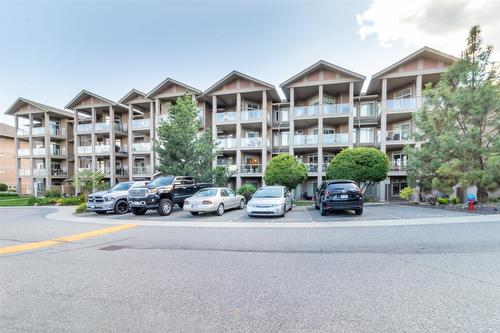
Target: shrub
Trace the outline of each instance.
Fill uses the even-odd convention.
[[[238,188],[237,192],[239,195],[243,195],[245,197],[246,201],[250,200],[251,196],[255,193],[257,189],[254,185],[250,184],[245,184]]]
[[[59,191],[55,190],[48,190],[50,191],[46,191],[45,196],[47,198],[59,198],[61,197],[61,193]]]
[[[297,185],[305,181],[308,175],[307,169],[304,164],[299,162],[294,156],[287,154],[279,154],[271,159],[266,168],[264,180],[267,185],[281,185],[285,186],[290,190],[296,189]]]
[[[6,184],[2,183],[0,183],[0,192],[4,192],[8,191],[8,186]]]
[[[6,191],[8,192],[0,192],[0,197],[17,197],[18,195],[18,194],[14,192],[10,192]]]
[[[452,196],[451,198],[450,196],[449,202],[454,205],[459,204],[460,202],[460,201],[456,196]]]
[[[82,203],[78,205],[75,210],[76,213],[82,213],[86,212],[87,208],[86,203]]]
[[[443,205],[447,205],[449,203],[449,199],[447,198],[438,198],[437,200],[438,204]]]
[[[399,196],[400,196],[401,199],[408,200],[408,201],[410,200],[413,193],[413,189],[410,187],[406,187],[402,189]]]
[[[68,197],[64,198],[58,198],[56,204],[59,205],[65,206],[70,205],[79,205],[84,202],[83,201],[81,198],[82,197]]]

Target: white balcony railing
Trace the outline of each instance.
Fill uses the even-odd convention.
[[[96,145],[94,149],[96,154],[101,154],[105,153],[107,154],[111,153],[111,146],[109,145]]]
[[[310,134],[308,135],[295,135],[294,138],[294,144],[297,145],[313,145],[318,144],[318,135],[316,134]]]
[[[224,138],[222,139],[217,139],[217,143],[220,148],[225,149],[231,149],[236,147],[236,139],[234,138]]]
[[[324,104],[323,107],[323,114],[326,116],[347,116],[349,113],[350,108],[350,104],[346,103],[342,104]]]
[[[92,146],[78,146],[77,149],[78,154],[92,154],[93,152]]]
[[[310,105],[308,106],[298,106],[294,107],[294,113],[295,117],[313,117],[318,115],[319,111],[319,105]]]
[[[37,168],[33,169],[33,176],[47,176],[47,169],[43,168]]]
[[[386,141],[394,142],[395,141],[407,141],[411,140],[410,135],[411,137],[411,131],[409,130],[397,130],[395,131],[387,131]]]
[[[241,138],[241,147],[261,147],[263,142],[262,137],[254,137],[250,138]]]
[[[236,112],[217,112],[216,115],[216,122],[218,123],[231,122],[235,122],[236,120]]]
[[[262,165],[260,164],[244,164],[240,166],[240,172],[243,174],[257,174],[262,173]]]
[[[32,151],[32,155],[35,156],[44,156],[46,153],[46,149],[44,148],[33,148]]]
[[[29,156],[30,154],[30,150],[28,149],[18,149],[18,156]]]
[[[137,166],[132,168],[132,171],[134,175],[150,175],[151,173],[151,167],[149,166]]]
[[[344,145],[348,144],[348,133],[337,133],[333,134],[324,134],[323,137],[323,144],[327,145],[331,145],[338,144]]]
[[[132,146],[132,151],[135,152],[151,152],[151,143],[149,142],[144,142],[140,143],[133,143]]]
[[[263,112],[262,110],[243,110],[245,111],[241,111],[241,121],[262,121],[263,117],[262,118]]]
[[[150,126],[150,119],[134,119],[133,121],[132,119],[131,125],[132,129],[148,129]]]
[[[410,111],[416,109],[416,98],[402,98],[400,99],[391,99],[387,100],[387,112],[388,112]]]
[[[93,132],[93,125],[91,124],[78,124],[77,127],[77,133],[88,133]]]

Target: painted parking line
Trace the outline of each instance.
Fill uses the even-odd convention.
[[[0,255],[5,254],[10,254],[18,252],[27,251],[36,249],[48,247],[61,244],[74,242],[83,239],[120,231],[132,228],[138,226],[135,224],[124,224],[118,226],[100,229],[82,233],[66,236],[50,240],[36,242],[12,246],[4,247],[0,248]]]

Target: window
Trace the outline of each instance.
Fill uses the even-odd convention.
[[[314,164],[318,163],[318,155],[316,154],[312,155],[309,155],[308,160],[309,163],[316,163]]]
[[[326,94],[323,98],[323,103],[326,104],[335,104],[335,99],[334,97],[326,96]]]
[[[255,131],[248,131],[250,132],[246,132],[246,138],[254,138],[259,137],[259,133]]]
[[[360,106],[360,117],[366,117],[375,116],[375,103],[373,102],[369,103],[362,103]]]
[[[394,99],[402,99],[411,98],[411,90],[412,89],[408,88],[406,89],[405,89],[398,91],[394,93]]]
[[[286,146],[290,145],[289,144],[289,132],[287,131],[285,132],[281,132],[281,145]]]
[[[221,192],[220,192],[222,197],[229,197],[229,194],[227,190],[223,189],[222,188]]]
[[[311,128],[313,129],[309,129],[308,132],[308,133],[313,135],[317,135],[319,130],[317,129],[319,128]]]
[[[406,157],[403,152],[394,152],[392,156],[392,164],[393,168],[401,169],[402,168],[406,166]]]
[[[308,100],[308,105],[318,105],[319,103],[319,96],[316,96]]]
[[[259,104],[252,102],[245,102],[245,110],[259,110],[260,108]]]
[[[407,181],[406,179],[395,179],[391,181],[392,185],[392,196],[399,196],[401,190],[408,186]]]
[[[359,130],[360,136],[359,134],[360,138],[359,142],[362,143],[373,143],[374,141],[374,129],[372,128],[362,128]]]
[[[335,134],[335,130],[332,128],[324,128],[323,130],[323,134]]]

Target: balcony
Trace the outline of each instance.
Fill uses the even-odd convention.
[[[307,135],[295,135],[294,138],[294,144],[298,146],[303,145],[317,145],[318,143],[318,135],[316,134],[311,134]]]
[[[32,151],[32,155],[35,156],[45,156],[46,153],[46,149],[44,148],[33,148]]]
[[[92,171],[92,168],[90,167],[80,167],[76,170],[79,172]]]
[[[111,127],[110,124],[111,123],[95,123],[95,132],[109,132]]]
[[[393,171],[397,171],[402,172],[406,171],[406,163],[402,163],[401,161],[394,161],[391,163],[390,170]]]
[[[235,122],[236,120],[236,112],[217,112],[216,115],[216,119],[215,119],[217,123],[222,123]]]
[[[67,172],[66,170],[56,169],[51,169],[51,176],[56,177],[67,177]]]
[[[308,172],[309,173],[317,173],[318,171],[318,164],[316,163],[302,163],[305,165]]]
[[[151,175],[151,167],[149,166],[137,166],[132,168],[133,175]]]
[[[128,170],[124,168],[117,167],[115,170],[115,175],[118,176],[128,176]]]
[[[217,166],[220,167],[224,167],[228,172],[235,173],[237,172],[237,165],[232,163],[234,162],[231,160],[218,160],[217,162]]]
[[[224,138],[222,139],[217,139],[217,144],[220,148],[225,149],[232,149],[236,148],[236,139],[234,138]]]
[[[29,156],[30,154],[30,150],[28,149],[18,149],[18,156],[20,157],[25,156]]]
[[[32,135],[34,136],[38,136],[45,135],[45,127],[33,127],[32,130]]]
[[[409,130],[397,130],[395,131],[387,131],[386,141],[389,142],[395,142],[410,141],[411,139],[411,131]]]
[[[319,105],[311,105],[309,106],[300,106],[294,107],[294,113],[295,117],[299,118],[304,117],[313,117],[318,116],[319,112]]]
[[[92,146],[78,146],[77,149],[78,154],[92,154],[93,152]]]
[[[112,150],[110,145],[96,145],[95,148],[95,153],[98,154],[110,154]]]
[[[51,136],[64,137],[66,134],[66,129],[64,128],[57,128],[51,127],[50,130],[50,134]]]
[[[43,168],[35,168],[37,169],[33,169],[33,176],[47,176],[47,169]]]
[[[243,164],[240,166],[240,170],[241,174],[261,174],[262,172],[262,165],[260,164]]]
[[[263,143],[262,137],[254,137],[250,138],[242,138],[240,142],[241,142],[241,147],[244,148],[258,147],[262,147]]]
[[[344,104],[324,104],[323,108],[323,112],[324,116],[348,116],[349,114],[350,108],[350,104],[346,103],[342,103]]]
[[[20,169],[18,170],[19,176],[30,176],[31,174],[31,170],[29,169]]]
[[[387,100],[387,112],[395,112],[408,111],[412,111],[416,109],[416,98],[402,98],[400,99],[391,99]]]
[[[51,156],[58,157],[62,156],[66,156],[66,149],[64,148],[55,148],[51,147],[50,152]]]
[[[348,143],[348,133],[336,133],[332,134],[324,134],[323,137],[323,144],[326,145],[347,145]]]
[[[136,153],[139,152],[146,153],[150,153],[151,151],[151,143],[149,142],[143,142],[141,143],[133,143],[132,146],[132,152]]]
[[[77,127],[77,133],[89,133],[93,132],[93,125],[91,124],[78,124]]]
[[[240,121],[262,121],[263,119],[263,111],[261,110],[245,110],[241,111],[241,117]]]
[[[25,129],[17,129],[17,136],[29,136],[29,130]]]
[[[150,127],[150,119],[134,119],[133,121],[132,119],[131,125],[132,129],[149,129]]]

